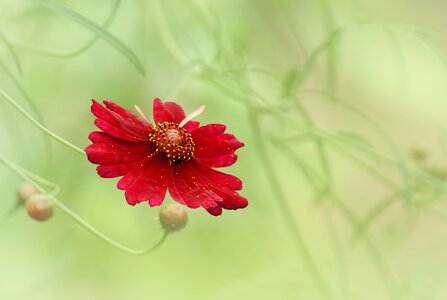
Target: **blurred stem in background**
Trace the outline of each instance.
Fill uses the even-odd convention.
[[[76,49],[72,50],[65,51],[48,48],[43,47],[21,41],[13,40],[14,45],[20,48],[43,55],[59,58],[71,58],[81,54],[87,50],[92,46],[100,39],[101,35],[96,33],[94,37],[93,37],[82,46]],[[103,24],[102,27],[103,31],[107,30],[110,25],[113,21],[121,4],[121,0],[114,1],[112,9],[108,17]]]
[[[280,211],[284,218],[287,225],[290,230],[298,248],[314,278],[316,283],[320,289],[326,296],[330,295],[328,288],[306,244],[304,240],[299,226],[292,213],[290,208],[287,203],[287,198],[278,182],[278,177],[266,149],[266,146],[263,141],[257,113],[255,112],[251,112],[249,117],[253,132],[253,136],[258,152],[263,163],[264,169],[270,183],[273,191],[276,196],[275,202],[279,204]]]
[[[78,154],[85,155],[85,152],[80,148],[67,141],[50,130],[40,123],[35,119],[22,107],[7,94],[2,90],[0,88],[0,95],[15,108],[26,118],[34,125],[40,130],[51,138],[55,140],[65,146],[78,153]]]

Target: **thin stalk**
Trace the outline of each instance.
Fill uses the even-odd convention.
[[[107,243],[120,250],[126,253],[133,255],[144,255],[149,253],[157,249],[165,240],[168,235],[168,231],[165,231],[161,239],[154,245],[145,249],[133,249],[126,246],[114,240],[94,227],[70,209],[53,197],[50,197],[58,207],[73,219],[77,223],[82,227],[91,233]]]
[[[10,54],[16,66],[19,75],[22,75],[22,68],[20,60],[14,48],[11,44],[9,40],[4,34],[4,33],[0,31],[0,41],[1,39]]]
[[[332,175],[327,153],[326,148],[321,139],[316,136],[313,140],[314,144],[316,147],[317,151],[321,164],[323,170],[326,176],[327,180],[326,182],[327,184],[326,188],[330,191],[332,187],[331,186]],[[300,114],[306,123],[310,126],[315,127],[315,125],[310,115],[306,109],[299,100],[294,102]]]
[[[295,220],[290,208],[286,201],[286,196],[282,190],[278,181],[273,165],[267,152],[265,143],[263,142],[261,130],[258,121],[257,112],[251,111],[249,116],[255,142],[257,148],[263,162],[262,166],[263,166],[273,190],[277,197],[277,202],[289,230],[293,237],[300,254],[302,255],[313,278],[320,290],[324,295],[329,296],[330,294],[327,286],[317,267],[313,257],[305,242],[298,224]]]
[[[357,241],[363,234],[374,220],[382,213],[398,200],[399,200],[400,192],[396,192],[398,193],[393,193],[391,196],[387,197],[382,201],[377,204],[367,215],[361,222],[357,227],[353,237],[352,238],[353,241]]]
[[[0,88],[0,95],[8,102],[13,106],[24,116],[33,123],[36,127],[42,131],[51,138],[52,138],[67,147],[82,155],[85,155],[85,152],[80,148],[72,144],[56,134],[48,129],[35,119],[22,107],[7,94],[2,90]]]
[[[97,34],[93,37],[82,46],[76,49],[67,51],[63,51],[44,47],[39,46],[24,42],[20,41],[13,41],[17,46],[36,53],[49,56],[60,58],[68,58],[76,56],[84,52],[99,40],[100,36]],[[108,17],[105,21],[102,27],[105,31],[110,25],[115,17],[121,2],[121,0],[116,0],[113,5],[112,9]]]
[[[326,216],[325,221],[327,228],[331,233],[330,238],[334,246],[335,254],[338,260],[341,274],[340,279],[340,289],[344,299],[349,299],[349,292],[347,283],[348,273],[346,265],[346,260],[342,250],[342,245],[338,229],[334,220],[331,209],[326,204],[324,211]],[[307,167],[300,157],[294,153],[287,144],[283,140],[273,138],[273,145],[277,146],[278,150],[282,151],[287,158],[291,160],[292,165],[295,165],[297,170],[303,174],[313,188],[316,195],[322,195],[321,189],[316,182],[323,182],[323,185],[328,186],[327,178],[323,177],[312,169]],[[323,194],[327,196],[327,193]]]
[[[27,102],[35,116],[36,116],[36,120],[42,124],[44,127],[45,125],[44,120],[34,102],[20,82],[14,75],[4,64],[0,62],[0,68],[2,68],[5,73],[16,87],[18,91],[22,94],[23,99]],[[43,135],[44,144],[49,158],[51,158],[51,146],[49,138],[47,136]]]

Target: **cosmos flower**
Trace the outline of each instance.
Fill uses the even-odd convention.
[[[210,124],[202,126],[191,120],[203,111],[203,106],[186,117],[182,107],[173,102],[162,103],[159,98],[153,101],[153,112],[154,124],[151,123],[138,106],[134,106],[142,116],[143,120],[131,112],[112,102],[104,101],[104,106],[94,100],[90,110],[96,117],[95,124],[101,131],[90,133],[89,138],[93,143],[85,149],[89,161],[98,165],[97,170],[100,177],[107,178],[122,177],[118,182],[117,187],[125,192],[126,201],[131,205],[147,201],[150,206],[157,206],[163,203],[167,189],[174,200],[191,208],[202,207],[215,216],[220,215],[223,209],[237,209],[246,207],[249,203],[235,191],[242,189],[242,181],[236,177],[213,169],[214,168],[230,166],[236,162],[237,156],[234,152],[244,145],[231,134],[225,133],[225,124]]]

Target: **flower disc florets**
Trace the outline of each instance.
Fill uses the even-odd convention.
[[[149,140],[155,144],[157,153],[159,151],[164,153],[171,161],[175,161],[180,159],[185,160],[189,160],[193,157],[195,144],[194,143],[191,134],[186,130],[184,128],[173,122],[163,122],[153,126],[153,131],[149,135]]]

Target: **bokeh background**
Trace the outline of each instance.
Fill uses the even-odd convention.
[[[0,169],[0,299],[102,299],[106,300],[181,299],[254,299],[258,300],[277,299],[447,299],[447,207],[444,191],[447,169],[446,150],[447,74],[445,18],[447,2],[434,0],[392,1],[305,0],[255,1],[191,0],[59,1],[0,0],[0,89],[49,129],[82,149],[89,144],[87,136],[94,128],[90,109],[91,99],[109,99],[130,110],[137,103],[150,115],[152,99],[175,100],[188,112],[205,103],[208,110],[197,119],[204,123],[224,123],[246,146],[238,151],[239,162],[224,171],[240,176],[245,184],[242,193],[251,203],[244,210],[226,211],[219,217],[212,217],[202,210],[189,210],[189,224],[184,230],[171,235],[157,251],[141,258],[125,254],[86,231],[58,208],[53,218],[41,224],[29,218],[22,207],[9,214],[16,204],[16,189],[23,180],[4,165]],[[144,204],[129,206],[113,180],[100,179],[86,158],[47,137],[0,95],[0,156],[61,186],[57,198],[101,231],[131,248],[145,248],[157,242],[163,234],[157,219],[159,209]],[[164,203],[174,202],[168,196]]]

